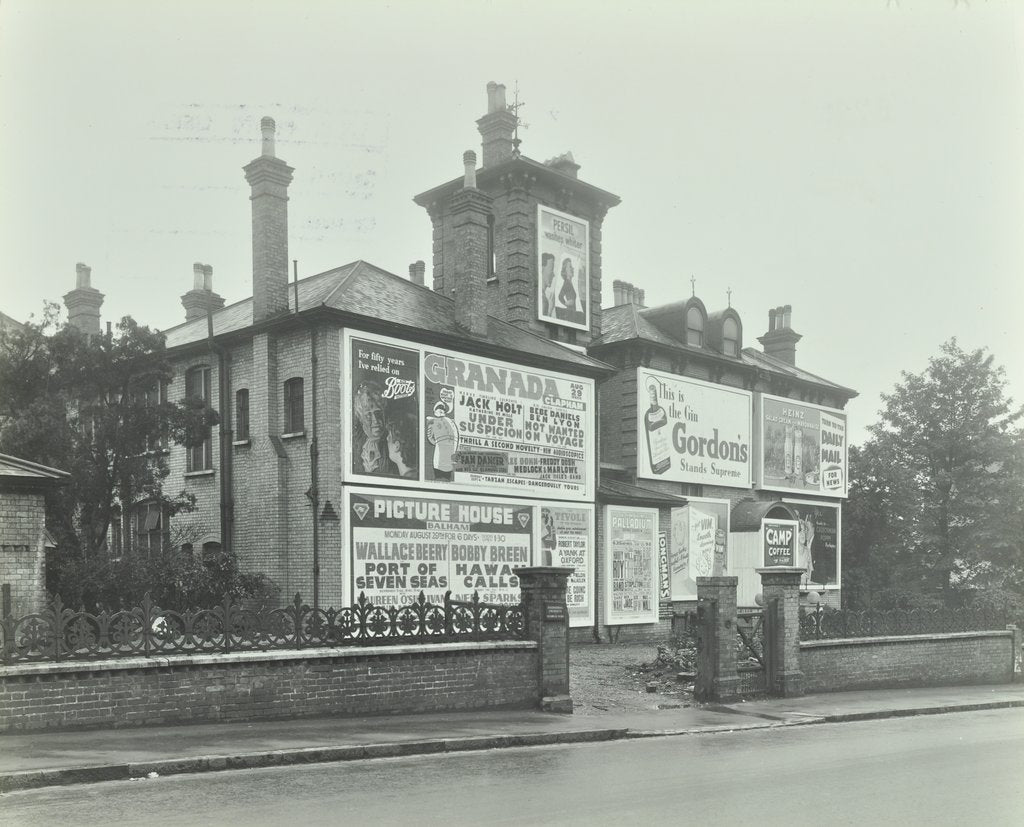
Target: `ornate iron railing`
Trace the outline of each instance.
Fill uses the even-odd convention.
[[[303,604],[298,593],[290,605],[271,609],[251,609],[227,599],[214,608],[179,611],[162,610],[146,595],[140,606],[111,612],[94,613],[66,608],[57,597],[43,612],[0,619],[0,648],[3,664],[45,661],[94,660],[122,657],[184,655],[277,649],[517,639],[525,637],[525,619],[521,605],[483,604],[475,591],[471,601],[454,601],[448,592],[442,604],[426,602],[423,592],[412,604],[396,607],[375,606],[361,593],[356,604],[346,609],[315,609]]]
[[[860,637],[897,636],[977,631],[1004,630],[1008,622],[1008,613],[1000,610],[963,608],[939,609],[849,610],[832,609],[820,604],[812,611],[800,610],[800,636],[802,640],[833,639]]]

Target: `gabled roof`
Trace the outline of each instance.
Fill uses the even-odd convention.
[[[463,340],[469,335],[458,325],[454,301],[432,290],[360,260],[298,281],[298,306],[300,314],[325,308],[345,314],[345,324],[358,325],[359,316],[377,324],[392,323],[409,329]],[[559,361],[591,371],[610,371],[610,367],[600,361],[493,317],[489,316],[485,344],[519,353]],[[242,331],[253,326],[253,301],[251,297],[213,312],[214,337]],[[207,337],[207,319],[200,318],[164,331],[167,347],[171,349],[205,341]],[[289,307],[293,312],[295,307],[293,285],[288,286]]]
[[[24,329],[25,325],[8,315],[0,311],[0,330],[4,329],[11,330],[19,330]]]
[[[46,466],[6,454],[0,454],[0,481],[13,481],[17,480],[27,482],[51,483],[55,482],[62,483],[71,476],[68,472]]]
[[[602,335],[591,343],[591,349],[618,343],[637,341],[656,344],[671,348],[677,351],[740,364],[816,385],[833,390],[849,398],[856,397],[858,392],[751,348],[744,348],[738,358],[691,346],[665,333],[648,319],[644,311],[631,302],[602,310]],[[674,305],[667,305],[655,309],[661,311]],[[686,303],[676,303],[681,310]]]

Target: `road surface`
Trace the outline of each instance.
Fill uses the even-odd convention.
[[[394,824],[497,825],[520,824],[628,825],[646,819],[682,824],[957,824],[1024,824],[1024,709],[1010,709],[864,722],[638,740],[213,773],[26,791],[0,797],[0,823],[7,825],[54,825],[170,824],[177,825]]]

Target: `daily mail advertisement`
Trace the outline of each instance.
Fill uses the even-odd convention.
[[[347,488],[347,530],[346,602],[351,603],[361,593],[376,606],[407,606],[423,592],[426,600],[439,605],[449,589],[454,600],[470,600],[475,590],[483,602],[513,605],[520,603],[521,593],[515,568],[539,564],[573,567],[566,598],[571,626],[592,625],[594,608],[591,591],[594,506],[542,502],[505,501],[497,498],[451,497],[441,494],[409,494],[400,489]]]
[[[346,442],[343,464],[346,482],[380,483],[380,477],[389,477],[388,484],[459,489],[559,499],[567,497],[590,501],[594,499],[595,395],[593,380],[386,338],[347,331],[344,341],[343,363],[349,366],[347,381],[343,382]]]
[[[777,491],[810,494],[840,498],[847,497],[848,479],[847,415],[843,411],[766,394],[758,394],[756,415],[760,443],[755,468],[755,480],[759,488]]]
[[[654,623],[658,621],[660,587],[658,541],[658,510],[607,505],[605,509],[606,583],[605,608],[605,624],[612,625]]]

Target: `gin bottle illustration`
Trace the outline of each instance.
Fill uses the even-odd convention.
[[[650,406],[645,415],[645,431],[651,471],[655,474],[661,474],[668,470],[671,464],[671,457],[669,441],[669,426],[668,419],[665,409],[659,404],[656,385],[651,384],[648,389],[650,400]]]

